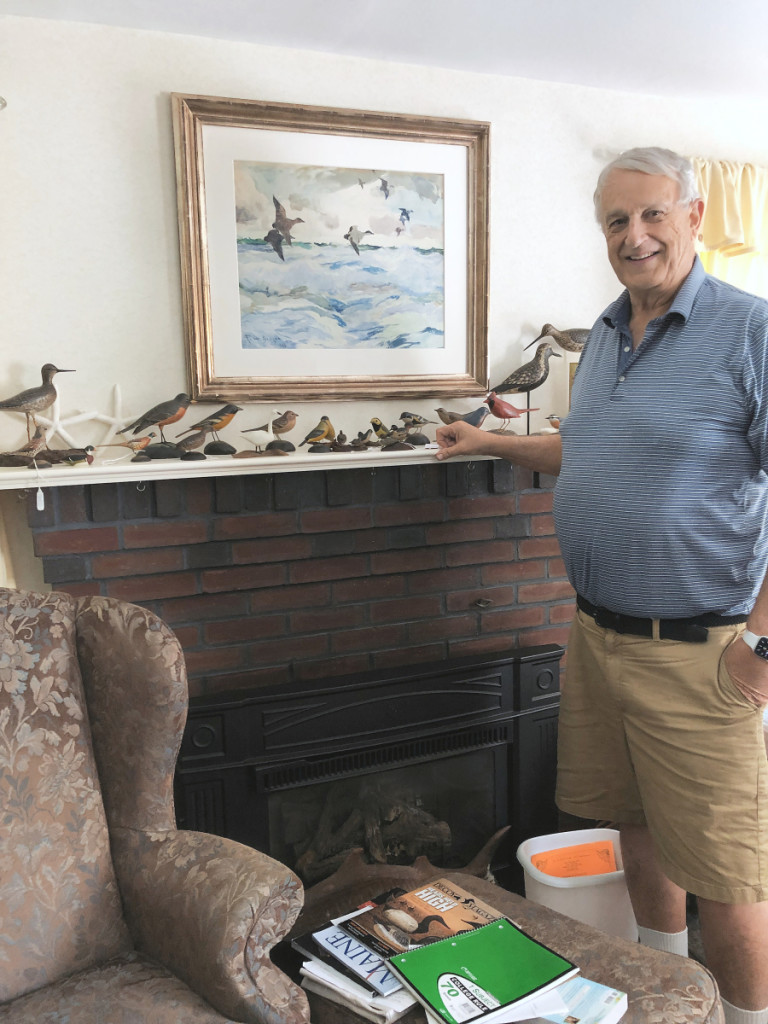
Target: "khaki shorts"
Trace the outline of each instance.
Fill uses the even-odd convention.
[[[726,903],[748,903],[768,900],[768,767],[762,724],[762,711],[739,692],[722,666],[722,652],[743,630],[743,625],[710,628],[708,642],[699,644],[622,635],[599,626],[579,609],[569,637],[567,670],[559,721],[557,804],[564,811],[580,817],[629,824],[648,824],[663,871],[675,884],[696,895]]]

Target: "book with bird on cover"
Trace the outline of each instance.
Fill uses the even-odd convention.
[[[579,967],[529,935],[505,918],[500,918],[473,931],[395,955],[389,961],[392,971],[426,1008],[448,1024],[462,1024],[472,1020],[482,1024],[509,1019],[510,1008],[561,984],[578,973]]]
[[[448,879],[440,878],[407,892],[392,896],[384,902],[341,924],[345,931],[361,940],[381,955],[389,957],[396,953],[426,945],[482,926],[501,917],[498,911]]]

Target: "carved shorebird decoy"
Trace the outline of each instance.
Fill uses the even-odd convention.
[[[292,240],[291,231],[295,224],[304,223],[303,219],[299,217],[291,219],[287,217],[286,211],[277,198],[273,194],[273,201],[276,213],[275,220],[272,225],[282,236],[283,240],[291,246]]]
[[[0,402],[0,409],[11,411],[25,412],[28,440],[33,440],[30,428],[30,418],[37,428],[35,413],[41,412],[51,406],[56,401],[57,393],[52,379],[58,372],[73,372],[75,371],[62,369],[49,362],[41,367],[42,385],[24,390],[9,398]]]
[[[589,333],[589,329],[572,328],[561,331],[556,329],[553,325],[547,323],[543,325],[540,335],[524,347],[524,351],[531,346],[545,337],[549,337],[553,339],[563,348],[568,351],[575,352],[581,352],[584,347]]]
[[[528,393],[543,384],[549,375],[549,361],[551,356],[562,358],[548,343],[543,342],[538,347],[532,360],[522,365],[507,377],[499,384],[491,388],[490,392],[501,393]]]
[[[191,401],[190,396],[185,393],[180,393],[173,398],[160,403],[150,409],[133,422],[116,432],[121,434],[131,430],[134,435],[151,426],[157,426],[160,430],[161,440],[165,443],[163,427],[178,421],[185,413]]]
[[[203,431],[212,433],[218,441],[218,431],[222,429],[229,424],[238,411],[242,411],[242,407],[229,403],[214,413],[186,429],[176,436],[178,437],[196,431]]]
[[[255,431],[262,431],[269,432],[279,437],[285,433],[290,432],[296,424],[297,414],[291,410],[287,410],[281,414],[275,409],[275,417],[270,423],[269,421],[257,428],[250,428],[241,432],[244,434]]]
[[[495,392],[491,391],[484,401],[488,405],[491,415],[503,421],[503,425],[502,429],[506,427],[510,420],[518,418],[524,414],[534,411],[538,411],[538,408],[526,408],[520,409],[498,397]]]
[[[310,444],[330,442],[334,441],[336,437],[336,432],[328,416],[322,416],[320,420],[314,429],[308,433],[299,446],[306,444]]]

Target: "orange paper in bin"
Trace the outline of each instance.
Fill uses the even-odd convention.
[[[541,872],[558,877],[571,877],[611,873],[617,870],[613,843],[609,840],[601,840],[593,842],[559,848],[531,855],[531,863]]]

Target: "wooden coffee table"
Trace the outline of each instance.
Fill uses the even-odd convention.
[[[664,953],[604,933],[485,881],[460,873],[443,872],[445,876],[496,908],[535,937],[579,965],[584,975],[603,984],[627,992],[628,1009],[622,1024],[647,1024],[654,1021],[682,1024],[722,1024],[723,1016],[716,984],[708,970],[695,961],[672,954]],[[355,1013],[309,992],[312,1024],[358,1024],[364,1019]],[[425,1013],[415,1006],[400,1020],[405,1024],[425,1024]]]

